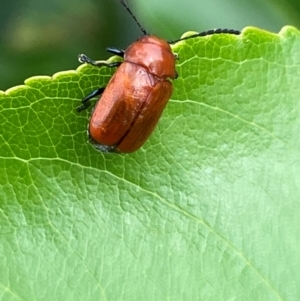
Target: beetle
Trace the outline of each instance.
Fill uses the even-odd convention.
[[[139,149],[145,142],[154,130],[167,103],[171,97],[173,89],[172,80],[177,79],[177,73],[175,67],[176,55],[172,51],[170,45],[186,39],[220,33],[241,34],[238,30],[219,29],[206,31],[173,41],[167,41],[153,35],[149,35],[140,24],[124,0],[119,0],[131,16],[144,35],[129,46],[125,51],[118,48],[107,48],[107,51],[123,58],[123,62],[117,62],[109,63],[101,61],[95,61],[83,54],[78,57],[80,62],[96,66],[119,67],[108,83],[106,87],[102,87],[95,90],[82,99],[82,103],[76,110],[80,112],[89,106],[89,101],[97,95],[101,95],[92,112],[88,127],[89,139],[93,146],[97,149],[104,152],[113,152],[130,153]]]

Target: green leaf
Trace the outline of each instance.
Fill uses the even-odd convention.
[[[59,73],[51,77],[36,77],[28,79],[24,85],[0,93],[0,234],[0,300],[192,300],[271,300],[300,300],[299,216],[300,208],[300,34],[295,28],[285,27],[278,35],[248,27],[240,36],[217,35],[183,41],[173,46],[180,59],[177,66],[179,77],[174,83],[174,93],[155,131],[143,147],[132,155],[98,153],[87,141],[86,129],[89,112],[77,113],[75,109],[84,95],[97,87],[105,85],[114,69],[80,66],[78,70]]]

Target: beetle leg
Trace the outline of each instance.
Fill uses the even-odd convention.
[[[114,62],[106,64],[107,67],[116,67],[120,66],[123,62]]]
[[[95,61],[91,59],[87,56],[84,54],[80,54],[78,57],[79,62],[82,63],[86,63],[95,66],[100,67],[104,66],[111,67],[118,67],[123,62],[115,62],[109,63],[105,61]]]
[[[123,58],[124,56],[124,50],[123,50],[119,48],[112,47],[108,47],[106,50],[111,53],[115,55],[119,56]]]
[[[80,112],[86,109],[90,105],[88,101],[98,95],[102,94],[104,92],[105,88],[106,87],[101,87],[103,88],[99,88],[93,91],[83,98],[81,102],[82,102],[82,104],[76,108],[77,112]]]

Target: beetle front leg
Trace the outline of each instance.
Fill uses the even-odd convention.
[[[102,87],[95,90],[90,93],[85,97],[81,100],[82,104],[76,108],[77,112],[80,112],[88,108],[90,104],[89,101],[91,99],[95,97],[96,96],[100,95],[104,92],[105,88],[106,87]]]
[[[111,53],[115,55],[119,56],[123,58],[125,53],[126,52],[122,49],[113,47],[108,47],[106,50]]]
[[[109,63],[106,61],[95,61],[91,59],[87,56],[84,54],[80,54],[78,57],[79,62],[82,63],[86,63],[95,66],[100,67],[104,66],[111,67],[116,67],[120,66],[121,63],[122,65],[122,62],[115,62]]]

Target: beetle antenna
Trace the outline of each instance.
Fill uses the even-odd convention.
[[[174,44],[180,41],[185,40],[192,38],[198,37],[202,36],[201,37],[209,35],[218,34],[228,34],[239,35],[241,32],[239,30],[227,29],[222,29],[218,28],[220,29],[215,29],[202,32],[194,34],[190,36],[183,38],[171,41],[168,41],[169,44]]]
[[[146,31],[141,25],[129,7],[125,1],[126,0],[120,0],[121,3],[125,8],[134,20],[142,32],[146,35],[147,35],[147,32]]]

